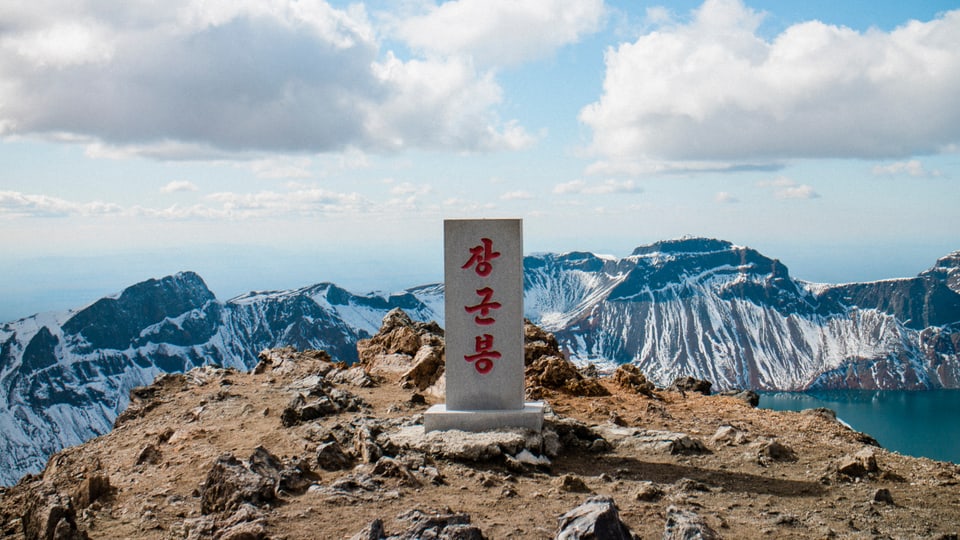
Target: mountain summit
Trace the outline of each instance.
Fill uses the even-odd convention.
[[[581,252],[530,255],[524,258],[525,316],[554,334],[564,352],[578,365],[592,364],[609,373],[619,364],[634,363],[655,384],[666,385],[681,375],[712,381],[714,389],[804,390],[818,388],[921,389],[960,388],[960,251],[947,256],[915,278],[837,285],[810,284],[793,278],[784,264],[749,248],[716,239],[686,238],[637,247],[628,257],[616,258]],[[376,333],[385,314],[399,306],[416,321],[443,321],[443,286],[435,283],[388,295],[356,295],[328,282],[289,291],[251,292],[226,301],[217,300],[197,274],[185,272],[133,285],[114,297],[104,298],[76,312],[43,314],[0,325],[0,456],[0,483],[13,483],[25,473],[38,471],[51,453],[109,431],[117,415],[127,407],[131,388],[150,383],[159,373],[182,372],[204,364],[251,370],[260,350],[279,346],[326,350],[334,359],[350,363],[357,360],[356,342]]]

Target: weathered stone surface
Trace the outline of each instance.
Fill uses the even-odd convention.
[[[355,365],[348,369],[336,370],[327,375],[327,379],[331,382],[338,384],[344,384],[362,388],[370,388],[376,386],[376,382],[364,369],[362,365]]]
[[[249,503],[256,506],[276,500],[276,482],[252,470],[231,454],[228,453],[220,456],[211,468],[200,490],[201,498],[201,511],[205,514],[217,512],[237,510],[242,503]]]
[[[655,388],[654,384],[647,379],[638,366],[631,364],[623,364],[618,366],[612,377],[614,383],[621,388],[651,397],[655,396],[654,392]]]
[[[664,530],[663,540],[714,540],[722,538],[699,515],[691,511],[684,511],[670,505],[667,510],[667,518]]]
[[[633,536],[628,526],[620,519],[617,507],[613,499],[605,496],[593,496],[581,505],[563,515],[559,520],[559,528],[555,540],[632,540]]]
[[[110,494],[113,490],[108,476],[101,473],[93,473],[82,480],[77,488],[74,492],[72,497],[77,509],[81,510],[89,506],[95,501],[102,497]]]
[[[887,504],[894,505],[893,497],[889,489],[885,488],[879,488],[874,492],[872,500],[875,502]]]
[[[553,334],[545,331],[525,318],[524,323],[524,362],[525,366],[529,366],[541,357],[546,356],[562,357],[558,342]]]
[[[338,441],[331,437],[330,439],[320,444],[317,449],[317,457],[316,462],[318,467],[328,471],[344,470],[353,466],[353,459],[345,453],[342,447]]]
[[[714,444],[719,445],[740,445],[747,442],[747,437],[744,432],[731,425],[721,425],[711,439]]]
[[[506,454],[515,455],[524,448],[537,452],[542,444],[542,438],[537,434],[522,430],[510,430],[473,433],[456,430],[423,432],[423,426],[408,426],[383,434],[382,438],[389,447],[401,450],[411,450],[437,457],[461,461],[472,462],[499,459]]]
[[[743,401],[752,407],[758,407],[760,398],[759,394],[751,390],[728,390],[719,393],[719,395],[734,397]]]
[[[639,483],[635,496],[637,501],[648,502],[656,502],[662,497],[663,491],[661,487],[650,481],[643,481]]]
[[[447,540],[485,540],[480,529],[470,524],[471,520],[469,514],[463,513],[428,513],[415,509],[397,517],[398,519],[411,522],[411,526],[405,531],[398,535],[387,537],[391,540],[424,540],[428,539]]]
[[[88,537],[85,531],[78,530],[74,505],[70,497],[57,491],[52,487],[48,487],[40,496],[30,502],[26,512],[22,517],[23,532],[26,540],[86,540]]]
[[[789,447],[775,440],[771,440],[762,443],[757,453],[758,463],[765,466],[775,462],[793,462],[798,460],[796,453]]]
[[[837,465],[837,473],[843,477],[856,478],[861,478],[879,471],[879,467],[876,458],[876,454],[873,448],[866,447],[851,456],[847,455],[840,459]]]
[[[415,323],[401,308],[395,308],[384,316],[378,333],[370,339],[360,340],[357,346],[360,363],[369,367],[376,362],[377,357],[389,355],[399,355],[411,358],[417,353],[423,341],[421,335],[429,333],[442,332],[436,324]]]
[[[610,444],[619,449],[629,449],[638,453],[663,453],[687,455],[709,453],[709,449],[698,439],[683,433],[649,430],[609,425],[596,427],[599,432]]]
[[[372,521],[360,531],[353,535],[349,540],[382,540],[386,538],[386,535],[382,519],[377,518]]]
[[[436,384],[438,379],[444,374],[444,361],[445,363],[444,350],[442,347],[431,346],[427,345],[420,348],[416,353],[412,361],[412,365],[401,377],[401,383],[407,386],[423,391]]]
[[[554,478],[550,483],[560,491],[566,492],[588,493],[592,491],[590,489],[586,484],[581,477],[573,474],[567,474]]]
[[[374,463],[383,455],[383,451],[376,439],[381,430],[379,426],[373,423],[365,423],[360,424],[356,429],[354,433],[353,452],[363,463]]]
[[[365,406],[364,402],[358,397],[349,392],[334,387],[321,378],[307,393],[297,393],[281,413],[281,422],[286,427],[290,427],[319,418],[344,412],[358,411]]]
[[[398,520],[411,522],[410,526],[404,531],[389,536],[384,529],[383,521],[379,518],[375,519],[353,536],[349,540],[485,540],[484,536],[479,528],[470,524],[470,515],[463,513],[448,513],[432,512],[426,513],[418,509],[414,509],[398,516]]]
[[[155,465],[159,463],[162,458],[162,454],[155,444],[148,444],[142,448],[137,457],[136,462],[137,465],[142,465],[146,464]]]
[[[221,540],[263,540],[267,538],[263,514],[254,506],[244,503],[232,514],[220,519],[213,516],[203,516],[186,520],[183,525],[187,533],[186,540],[204,540],[208,539]]]
[[[687,392],[696,392],[705,395],[710,395],[712,384],[710,381],[702,380],[689,376],[684,376],[674,380],[670,387],[671,390],[677,391],[682,393]]]
[[[395,459],[383,455],[374,465],[373,474],[382,477],[399,479],[401,484],[411,487],[419,487],[421,483],[405,464]]]
[[[549,389],[562,391],[571,395],[584,396],[604,396],[609,395],[609,391],[605,388],[595,379],[587,379],[579,371],[573,363],[558,356],[543,356],[532,362],[525,370],[526,385],[532,388],[541,387]]]

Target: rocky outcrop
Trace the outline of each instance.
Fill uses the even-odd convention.
[[[624,364],[617,367],[612,377],[613,383],[623,389],[645,395],[649,397],[655,397],[655,386],[650,382],[636,365],[630,364]]]
[[[397,381],[402,385],[431,395],[442,396],[444,388],[443,378],[445,357],[443,330],[434,322],[429,323],[415,322],[401,309],[395,308],[384,317],[378,333],[369,339],[360,340],[357,345],[358,354],[361,364],[369,374]]]
[[[78,530],[75,507],[70,497],[57,491],[51,486],[44,486],[31,502],[22,518],[24,536],[26,540],[88,540],[86,532]]]
[[[710,395],[712,384],[710,381],[698,379],[690,376],[676,378],[668,388],[683,394],[687,392],[696,392],[705,395]]]

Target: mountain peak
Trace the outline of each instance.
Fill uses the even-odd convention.
[[[78,312],[63,324],[63,329],[68,333],[82,336],[92,349],[126,349],[144,328],[168,318],[174,318],[193,310],[199,309],[216,298],[197,273],[186,271],[158,279],[149,279],[124,289],[118,296],[102,298]]]
[[[728,241],[710,238],[700,237],[682,237],[684,238],[656,242],[650,245],[637,247],[632,253],[633,256],[654,254],[655,253],[673,254],[688,253],[707,253],[721,251],[726,251],[734,248],[734,244]]]

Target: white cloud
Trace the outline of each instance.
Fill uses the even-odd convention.
[[[500,195],[500,200],[530,200],[534,199],[533,194],[527,191],[521,190],[517,190],[504,193]]]
[[[12,191],[0,191],[0,216],[13,217],[62,217],[77,216],[86,217],[118,214],[122,212],[122,208],[115,204],[98,201],[80,203],[46,195],[34,194],[28,194]]]
[[[758,187],[772,189],[776,198],[781,199],[813,199],[821,197],[812,186],[805,184],[799,184],[787,177],[780,176],[770,180],[765,180],[757,182]]]
[[[668,24],[635,40],[607,50],[604,89],[600,100],[582,109],[579,119],[593,129],[592,149],[602,160],[628,167],[640,162],[736,162],[798,158],[837,157],[883,158],[937,152],[960,139],[960,31],[960,9],[927,23],[913,21],[888,33],[873,29],[863,33],[814,21],[793,25],[770,41],[760,36],[757,30],[763,16],[744,6],[740,0],[706,0],[688,24]]]
[[[54,138],[65,134],[88,145],[88,155],[118,158],[135,155],[164,159],[254,158],[285,152],[378,152],[414,148],[472,151],[522,147],[534,141],[517,123],[496,116],[501,90],[491,74],[477,70],[468,59],[438,57],[402,59],[381,50],[378,34],[362,7],[338,9],[321,0],[302,2],[274,0],[236,2],[181,0],[166,3],[124,2],[122,6],[100,2],[63,3],[40,0],[0,9],[4,27],[0,39],[0,136],[30,135]]]
[[[391,195],[402,197],[426,195],[432,192],[432,186],[424,184],[418,185],[407,182],[403,182],[392,187],[390,190]]]
[[[307,158],[299,157],[276,157],[254,160],[248,165],[258,178],[271,179],[299,179],[310,178],[314,175],[310,172],[311,160]]]
[[[563,195],[570,194],[603,195],[617,193],[639,193],[643,190],[632,180],[621,181],[610,179],[600,183],[588,183],[582,180],[579,179],[556,185],[553,190],[554,193]]]
[[[605,10],[603,0],[527,0],[520,2],[513,0],[455,0],[445,2],[438,6],[431,6],[425,14],[407,18],[396,25],[396,35],[417,49],[441,55],[466,56],[483,65],[513,65],[546,56],[563,45],[576,42],[585,35],[597,31],[602,23]]]
[[[811,199],[818,198],[821,196],[809,185],[804,184],[794,186],[786,187],[776,192],[776,197],[783,199]]]
[[[719,203],[726,204],[738,203],[739,199],[735,196],[728,192],[718,192],[715,196],[715,201]]]
[[[190,192],[194,192],[198,191],[198,187],[190,181],[181,180],[179,181],[172,181],[161,188],[161,193]]]
[[[932,177],[941,176],[942,173],[938,170],[927,171],[921,162],[917,160],[910,160],[875,166],[872,170],[873,174],[878,175],[887,175],[891,176],[906,175],[913,177]]]

